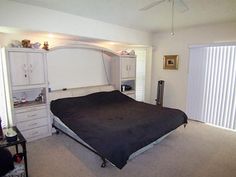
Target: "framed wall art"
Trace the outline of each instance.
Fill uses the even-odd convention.
[[[179,63],[178,59],[179,61],[178,55],[164,55],[163,60],[163,67],[164,69],[168,69],[177,70],[178,68],[178,61]]]

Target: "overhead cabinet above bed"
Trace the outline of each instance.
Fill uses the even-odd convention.
[[[135,99],[136,81],[136,55],[120,55],[111,51],[107,49],[93,46],[73,45],[75,46],[64,46],[52,48],[47,54],[47,61],[48,73],[49,87],[52,91],[55,90],[62,90],[63,88],[72,89],[72,88],[85,87],[101,85],[113,85],[115,89],[119,90],[123,93]]]
[[[134,56],[121,56],[120,58],[121,66],[120,64],[121,70],[121,78],[124,79],[134,79],[136,76],[136,57]]]

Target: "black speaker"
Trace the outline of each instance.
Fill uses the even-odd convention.
[[[157,90],[157,94],[156,105],[161,106],[163,106],[163,102],[164,88],[164,80],[160,80],[158,81]]]

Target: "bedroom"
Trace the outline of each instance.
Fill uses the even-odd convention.
[[[189,53],[189,47],[222,43],[233,44],[236,39],[235,31],[236,27],[235,1],[193,1],[187,0],[183,1],[190,7],[188,11],[184,13],[175,12],[175,19],[174,24],[175,36],[170,36],[171,20],[171,10],[169,2],[165,2],[147,11],[141,12],[137,10],[152,1],[132,1],[128,2],[116,1],[109,3],[102,1],[104,3],[81,2],[71,1],[67,4],[58,4],[53,11],[53,5],[44,1],[36,1],[32,5],[27,1],[7,1],[3,0],[0,7],[1,21],[1,32],[0,36],[1,48],[7,45],[13,40],[29,39],[33,42],[39,41],[42,45],[44,41],[49,41],[49,47],[72,44],[91,43],[116,51],[135,48],[147,50],[145,97],[145,102],[155,104],[158,80],[165,80],[164,106],[179,109],[187,113],[187,100]],[[28,153],[28,167],[30,176],[138,176],[234,176],[235,172],[235,133],[233,132],[190,121],[186,128],[181,127],[155,147],[131,160],[121,171],[109,165],[105,168],[100,168],[101,159],[64,135],[54,136],[27,143]],[[174,54],[179,55],[179,70],[163,70],[163,55]],[[138,25],[146,21],[141,18],[144,13],[150,25],[149,30],[157,33],[147,32]],[[73,3],[85,14],[75,15],[68,11]],[[138,26],[126,24],[121,25],[125,15],[132,17],[128,22],[136,21]],[[162,23],[162,28],[152,29],[153,20]],[[96,8],[101,9],[101,20],[96,19]],[[118,14],[123,11],[122,16],[109,16],[104,12]],[[42,153],[37,153],[42,147],[46,147]],[[108,17],[114,21],[117,20],[117,24],[111,23]],[[65,159],[69,162],[58,161],[55,159]],[[118,8],[116,12],[111,11],[116,7]],[[192,24],[196,20],[199,24]],[[107,16],[107,21],[103,20]]]

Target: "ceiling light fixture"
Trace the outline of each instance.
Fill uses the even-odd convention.
[[[51,33],[49,33],[48,36],[50,38],[54,38],[54,35]]]
[[[175,35],[174,26],[174,22],[175,3],[177,8],[176,10],[180,12],[181,13],[183,13],[189,10],[188,6],[182,1],[184,0],[154,0],[154,1],[139,9],[141,11],[146,11],[156,6],[158,6],[163,3],[166,2],[170,3],[171,7],[171,35],[173,36]]]
[[[174,0],[172,0],[171,6],[171,35],[174,36],[175,35],[174,28],[174,7],[175,3],[174,5]],[[171,0],[170,0],[170,1],[171,1]]]

